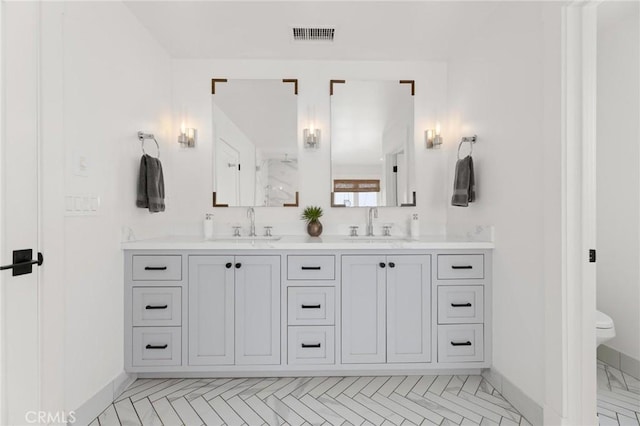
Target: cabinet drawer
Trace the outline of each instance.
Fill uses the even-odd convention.
[[[447,362],[479,362],[484,360],[484,345],[483,324],[475,325],[442,325],[438,326],[438,362],[442,363]]]
[[[335,256],[331,255],[289,255],[287,258],[287,278],[290,280],[331,280],[335,279]]]
[[[177,326],[181,325],[181,287],[134,287],[132,301],[132,321],[134,326]]]
[[[484,309],[483,286],[438,286],[438,324],[473,323],[482,323],[484,319]]]
[[[335,316],[335,291],[333,287],[288,287],[288,325],[333,325]]]
[[[335,360],[334,333],[334,327],[330,326],[311,326],[307,327],[288,327],[288,364],[334,364]]]
[[[459,255],[438,255],[438,268],[437,273],[438,279],[444,280],[451,279],[480,279],[484,278],[484,254],[461,254]]]
[[[181,365],[181,327],[133,327],[133,366],[170,366]]]
[[[132,265],[132,280],[137,281],[178,281],[182,279],[182,257],[179,255],[134,255]]]

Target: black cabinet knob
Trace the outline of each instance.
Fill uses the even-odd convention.
[[[228,269],[229,269],[233,266],[231,262],[227,262],[229,263],[226,263],[225,267]]]
[[[390,268],[395,268],[395,266],[396,266],[394,262],[390,262],[389,265]]]
[[[237,269],[241,268],[242,264],[240,263],[236,263],[235,266],[236,270]]]
[[[386,264],[384,262],[380,262],[379,265],[381,268],[385,268]]]

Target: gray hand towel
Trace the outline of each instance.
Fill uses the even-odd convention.
[[[162,212],[166,209],[164,200],[165,192],[162,166],[160,160],[145,154],[141,158],[139,176],[137,186],[137,195],[136,206],[140,208],[148,208],[151,213]]]
[[[454,182],[454,190],[452,198],[452,206],[468,207],[468,203],[475,201],[475,183],[473,161],[471,156],[468,156],[456,162]]]

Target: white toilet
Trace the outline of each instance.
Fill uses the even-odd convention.
[[[600,311],[596,311],[596,336],[597,346],[615,337],[616,333],[613,321],[609,316]]]

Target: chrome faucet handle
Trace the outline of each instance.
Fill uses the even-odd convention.
[[[234,237],[239,237],[241,236],[240,232],[241,226],[233,226],[234,231],[233,234]]]
[[[358,226],[350,226],[350,236],[353,237],[357,237],[358,235]]]
[[[273,226],[264,226],[264,236],[267,237],[271,237],[272,235],[272,231],[271,233],[272,227]]]
[[[390,231],[391,231],[392,225],[390,224],[386,224],[384,225],[383,226],[383,236],[387,237],[392,235]]]

